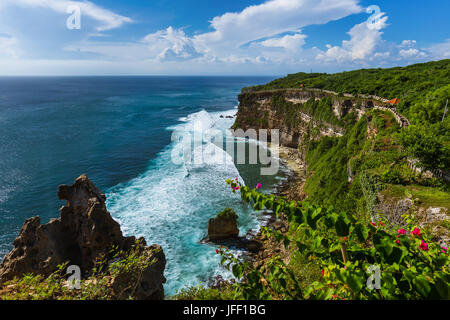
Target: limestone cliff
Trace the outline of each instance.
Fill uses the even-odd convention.
[[[47,276],[56,271],[58,265],[68,262],[72,265],[79,266],[83,275],[88,275],[99,257],[106,258],[107,261],[113,258],[111,250],[113,247],[126,252],[132,248],[136,243],[135,237],[124,237],[118,223],[112,218],[105,205],[106,196],[83,174],[70,186],[63,185],[58,188],[58,197],[67,202],[60,210],[61,217],[57,219],[52,219],[49,223],[42,225],[38,216],[26,220],[18,236],[15,240],[13,250],[6,255],[0,267],[0,283],[27,273],[41,274]],[[114,279],[114,286],[125,292],[128,287],[134,288],[133,293],[127,292],[137,299],[163,299],[164,295],[163,284],[165,280],[163,274],[165,267],[165,255],[159,245],[146,246],[145,241],[142,237],[139,241],[142,254],[147,256],[152,262],[143,272],[138,282],[129,278]],[[132,281],[137,283],[128,283]]]
[[[358,119],[365,113],[366,109],[374,107],[375,101],[371,99],[353,98],[342,96],[320,91],[291,89],[284,89],[282,90],[276,90],[252,92],[245,92],[239,95],[239,106],[235,123],[233,128],[246,130],[251,128],[256,129],[280,129],[280,144],[284,146],[293,147],[297,147],[301,142],[303,137],[315,129],[317,136],[342,136],[344,129],[338,124],[321,120],[306,111],[302,110],[302,105],[311,100],[318,101],[325,98],[330,99],[332,112],[336,119],[340,120],[352,111]],[[274,102],[274,98],[283,99],[292,110],[281,110]],[[292,121],[295,115],[297,121]]]

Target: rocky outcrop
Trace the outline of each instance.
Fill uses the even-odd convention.
[[[350,94],[339,94],[335,92],[325,90],[308,88],[302,89],[283,89],[259,91],[249,91],[243,90],[243,93],[239,95],[239,106],[235,122],[233,128],[245,131],[249,129],[279,129],[280,144],[284,146],[296,148],[301,142],[306,135],[310,139],[316,139],[322,136],[342,136],[344,133],[344,129],[336,125],[317,120],[312,116],[306,112],[301,111],[298,107],[305,103],[310,99],[319,100],[326,98],[331,99],[331,104],[332,110],[337,119],[341,119],[349,113],[353,112],[356,116],[358,120],[365,114],[367,110],[376,109],[392,112],[397,122],[403,127],[409,125],[409,120],[397,112],[395,108],[386,103],[388,100],[373,96],[364,96],[362,95],[354,96]],[[293,108],[296,108],[296,118],[293,122],[292,114],[284,115],[273,104],[272,98],[281,96],[287,102],[293,103]],[[268,132],[268,138],[270,142],[270,132]],[[312,137],[310,132],[316,132]]]
[[[375,213],[384,217],[391,223],[398,226],[406,226],[403,215],[408,214],[414,214],[419,227],[427,229],[433,236],[433,241],[445,246],[450,245],[450,238],[447,225],[450,223],[450,215],[447,208],[443,207],[436,207],[419,205],[415,205],[413,200],[410,198],[389,198],[382,194],[378,194],[377,204],[374,208]]]
[[[413,208],[413,203],[412,199],[408,198],[402,199],[388,199],[385,195],[379,194],[376,206],[374,208],[374,212],[380,214],[393,224],[398,225],[403,225],[405,224],[404,220],[402,216],[408,213],[410,213]]]
[[[60,209],[60,218],[52,219],[49,223],[42,225],[39,217],[34,217],[26,220],[18,236],[15,240],[13,250],[6,255],[0,267],[0,283],[26,273],[48,275],[57,270],[57,266],[66,262],[70,264],[79,266],[83,275],[88,275],[93,267],[98,257],[110,259],[111,251],[113,247],[126,252],[136,244],[136,237],[124,237],[118,223],[112,218],[105,205],[106,196],[83,174],[70,186],[63,185],[58,188],[58,197],[62,200],[66,200],[66,204]],[[126,288],[132,287],[137,299],[162,299],[164,295],[164,290],[162,285],[165,281],[163,274],[165,266],[165,257],[161,247],[155,245],[147,247],[143,238],[139,239],[142,254],[147,254],[152,263],[145,269],[137,282],[131,283],[125,279],[115,279],[117,288],[122,288],[121,292],[126,292]]]
[[[311,98],[319,100],[330,95],[324,93],[298,90],[287,89],[283,90],[264,91],[244,93],[239,96],[239,106],[235,121],[233,128],[245,131],[249,129],[280,129],[279,136],[280,144],[287,147],[297,148],[305,136],[315,129],[318,133],[317,137],[324,136],[343,136],[344,130],[338,126],[314,119],[310,114],[297,110],[296,113],[298,118],[295,122],[281,114],[277,107],[273,105],[272,98],[282,96],[285,101],[298,105],[305,103]],[[354,109],[353,104],[346,100],[342,100],[336,97],[333,101],[333,110],[338,118],[345,116],[347,113]],[[271,141],[270,130],[268,133],[268,140]],[[236,131],[234,135],[240,135]]]
[[[208,228],[208,239],[211,241],[221,240],[228,239],[237,238],[239,234],[239,230],[237,226],[237,220],[229,217],[217,217],[209,219]]]

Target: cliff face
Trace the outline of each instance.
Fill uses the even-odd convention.
[[[340,120],[352,111],[358,119],[365,113],[366,109],[374,107],[374,101],[370,99],[362,99],[343,96],[341,97],[327,92],[308,90],[287,89],[283,90],[278,90],[251,92],[246,92],[239,95],[239,106],[235,123],[233,128],[247,130],[251,128],[256,130],[263,129],[280,129],[280,144],[289,147],[297,147],[307,134],[311,138],[318,138],[322,136],[342,136],[345,130],[338,124],[321,120],[306,111],[302,110],[302,106],[309,101],[319,101],[325,98],[329,99],[331,111],[336,119]],[[280,99],[281,97],[288,106],[282,110],[274,103],[274,99]],[[316,132],[315,136],[311,137],[312,130]],[[291,121],[294,116],[297,121]]]
[[[136,237],[124,237],[118,223],[112,218],[105,205],[106,198],[85,175],[81,175],[72,186],[61,185],[58,189],[58,197],[67,201],[60,210],[61,218],[53,219],[47,224],[41,225],[39,216],[26,220],[18,236],[14,242],[14,249],[6,255],[0,267],[0,283],[27,273],[41,274],[47,276],[56,271],[58,265],[69,261],[69,265],[75,265],[79,266],[83,275],[88,275],[94,266],[97,259],[103,257],[109,260],[113,259],[111,249],[114,247],[122,251],[129,251],[136,243]],[[162,299],[164,295],[163,284],[165,280],[163,274],[166,262],[164,253],[159,245],[146,246],[145,239],[139,239],[140,252],[154,262],[144,270],[138,282],[131,277],[123,276],[119,279],[114,279],[114,286],[122,289],[131,286],[135,289],[133,293],[129,293],[137,299]]]

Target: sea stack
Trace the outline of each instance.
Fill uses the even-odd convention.
[[[237,226],[237,222],[238,216],[234,210],[230,208],[226,208],[225,210],[219,213],[216,217],[209,220],[208,229],[208,239],[211,241],[220,240],[233,239],[238,238],[239,230]]]

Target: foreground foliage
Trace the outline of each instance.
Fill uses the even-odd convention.
[[[319,268],[321,275],[318,280],[304,286],[298,282],[294,273],[279,257],[275,257],[260,270],[253,269],[248,262],[239,260],[231,253],[224,249],[219,250],[223,256],[222,263],[226,265],[241,282],[234,285],[235,296],[249,299],[450,299],[450,260],[447,249],[431,242],[430,237],[414,225],[414,220],[408,216],[404,216],[409,228],[394,229],[384,221],[361,222],[352,214],[336,211],[333,207],[325,208],[304,202],[289,202],[282,198],[264,194],[232,180],[227,180],[234,192],[240,191],[242,200],[252,204],[256,210],[268,209],[273,211],[277,217],[284,215],[288,219],[292,233],[287,235],[266,228],[265,232],[284,244],[286,248],[300,253],[305,264],[314,264]],[[380,275],[379,288],[376,279],[377,269]],[[301,233],[301,238],[294,236]]]
[[[114,279],[118,279],[119,277],[138,278],[142,272],[154,262],[151,258],[152,252],[147,251],[143,252],[140,244],[138,241],[131,250],[125,252],[112,247],[113,259],[109,262],[99,256],[94,268],[89,276],[85,279],[81,279],[78,286],[76,282],[70,281],[66,272],[69,263],[67,262],[58,266],[57,270],[47,277],[37,274],[27,274],[19,278],[15,278],[12,280],[0,285],[0,300],[108,300],[117,299],[119,295],[114,288]],[[134,299],[130,295],[127,299]]]

